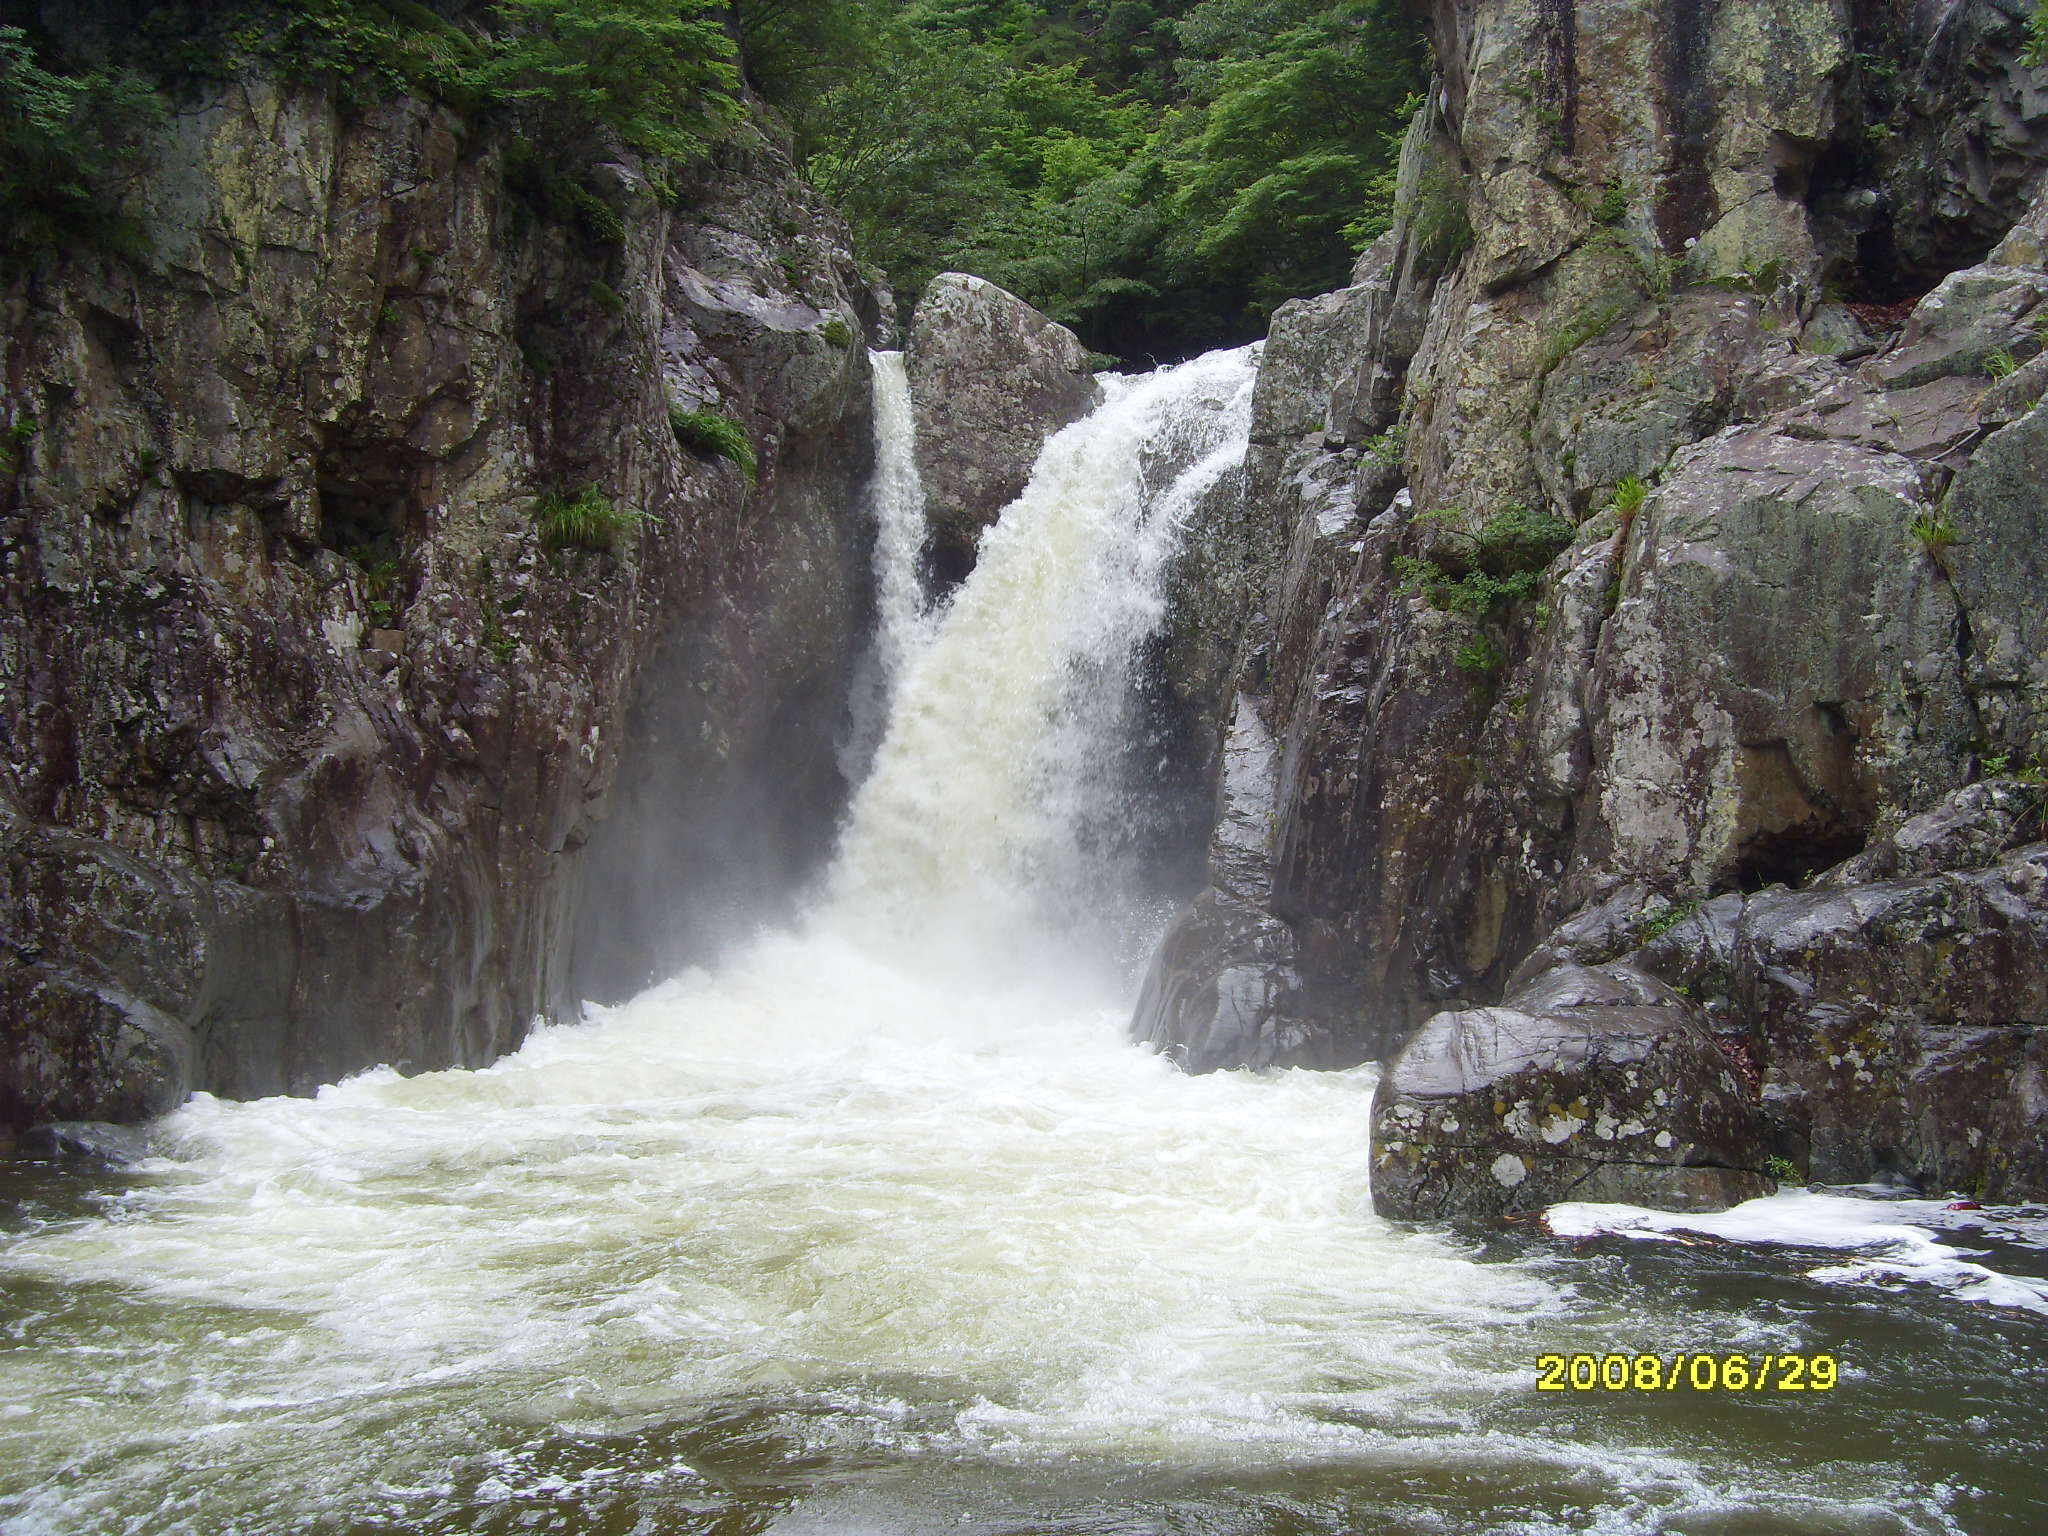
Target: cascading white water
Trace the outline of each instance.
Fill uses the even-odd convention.
[[[996,952],[1021,961],[1043,933],[1071,956],[1078,931],[1112,929],[1121,921],[1118,864],[1101,853],[1102,832],[1128,817],[1120,758],[1135,647],[1163,618],[1162,574],[1186,517],[1246,450],[1257,348],[1214,354],[1140,380],[1109,378],[1105,405],[1048,442],[1026,490],[983,539],[976,569],[936,626],[896,650],[902,665],[887,739],[859,795],[829,887],[831,917],[877,938],[889,933],[927,955],[942,947],[984,966]],[[915,589],[915,571],[884,577],[884,590]],[[915,559],[907,540],[896,557]]]
[[[903,353],[892,351],[869,351],[874,392],[875,465],[865,500],[875,525],[874,566],[876,602],[875,634],[856,671],[851,712],[851,731],[840,752],[841,770],[850,783],[866,779],[888,721],[889,704],[907,658],[920,646],[932,627],[921,576],[921,554],[926,525],[926,500],[915,452],[914,414]]]
[[[1113,758],[1131,648],[1158,617],[1158,576],[1182,514],[1242,450],[1253,357],[1234,352],[1114,386],[1108,405],[1055,440],[949,608],[927,616],[916,588],[914,490],[889,477],[911,459],[895,363],[876,361],[886,433],[879,493],[883,649],[897,704],[832,877],[807,920],[580,1023],[548,1027],[494,1067],[405,1078],[380,1069],[302,1100],[194,1101],[158,1127],[160,1155],[101,1210],[20,1214],[0,1251],[0,1526],[12,1536],[234,1536],[287,1531],[531,1532],[1526,1531],[1606,1530],[1938,1530],[1947,1495],[1884,1463],[1844,1464],[1827,1448],[1788,1463],[1782,1423],[1750,1454],[1735,1431],[1676,1435],[1529,1392],[1538,1350],[1607,1349],[1648,1316],[1642,1347],[1730,1347],[1728,1311],[1656,1298],[1582,1302],[1547,1275],[1374,1219],[1367,1204],[1369,1071],[1189,1077],[1123,1041],[1128,993],[1079,955],[1114,874],[1080,828],[1118,813]]]
[[[914,451],[915,431],[910,392],[903,355],[895,351],[870,352],[875,392],[877,462],[870,498],[876,522],[877,646],[885,692],[892,692],[907,659],[928,629],[925,599],[919,568],[926,518],[926,499]]]

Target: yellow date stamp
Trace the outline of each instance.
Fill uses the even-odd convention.
[[[1537,1356],[1535,1390],[1549,1392],[1653,1392],[1797,1393],[1834,1391],[1840,1378],[1838,1360],[1830,1354],[1679,1353],[1669,1358],[1656,1354],[1616,1354],[1554,1353]]]

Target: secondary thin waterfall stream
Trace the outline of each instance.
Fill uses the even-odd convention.
[[[621,1006],[539,1029],[520,1051],[481,1071],[364,1073],[309,1100],[193,1101],[155,1129],[156,1156],[128,1174],[23,1185],[0,1255],[0,1524],[8,1532],[944,1532],[1945,1531],[1969,1488],[2008,1487],[2043,1452],[2034,1385],[2003,1364],[2032,1321],[1889,1291],[1827,1292],[1780,1263],[1614,1244],[1573,1265],[1543,1246],[1399,1228],[1370,1214],[1366,1133],[1373,1072],[1187,1075],[1123,1040],[1133,980],[1115,958],[1149,909],[1123,873],[1129,782],[1116,768],[1135,645],[1161,617],[1161,574],[1182,522],[1246,450],[1253,349],[1112,383],[1104,407],[1055,438],[958,593],[929,610],[916,584],[920,516],[897,360],[882,356],[878,672],[891,705],[831,873],[799,919]],[[1540,1398],[1530,1387],[1539,1351],[1840,1347],[1849,1314],[1914,1367],[1898,1374],[1851,1351],[1824,1430],[1812,1405]],[[1968,1379],[1984,1429],[1930,1461],[1927,1419]]]

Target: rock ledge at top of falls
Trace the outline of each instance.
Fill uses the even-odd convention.
[[[928,505],[928,562],[939,583],[952,584],[972,569],[979,535],[1024,488],[1045,439],[1093,409],[1103,398],[1086,350],[1073,333],[994,283],[963,273],[943,273],[932,281],[914,311],[905,355],[917,435],[917,457]]]
[[[1374,1095],[1372,1196],[1381,1215],[1412,1218],[1500,1216],[1571,1199],[1621,1201],[1682,1210],[1716,1210],[1769,1192],[1764,1122],[1692,1004],[1665,983],[1625,966],[1561,966],[1525,985],[1502,1006],[1439,1013],[1420,1029],[1390,1066]]]

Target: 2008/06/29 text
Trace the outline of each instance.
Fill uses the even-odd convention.
[[[1539,1355],[1536,1362],[1538,1391],[1668,1392],[1677,1390],[1739,1392],[1826,1392],[1834,1390],[1839,1380],[1839,1364],[1833,1355],[1678,1353],[1667,1363],[1662,1355],[1609,1353],[1601,1356],[1584,1353]]]

